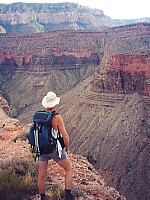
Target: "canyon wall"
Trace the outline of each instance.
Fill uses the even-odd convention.
[[[100,93],[113,93],[124,94],[137,92],[143,95],[150,95],[149,74],[149,24],[143,23],[138,24],[111,28],[112,29],[102,32],[82,31],[64,30],[50,31],[50,32],[27,35],[1,34],[0,37],[0,56],[1,88],[1,93],[9,99],[13,108],[12,112],[14,117],[18,117],[23,115],[24,111],[30,111],[33,104],[40,105],[39,103],[44,93],[46,94],[48,90],[54,90],[60,95],[74,86],[94,72],[93,87],[93,91]]]
[[[62,29],[85,30],[101,30],[107,27],[111,27],[113,23],[110,17],[104,15],[104,13],[102,10],[94,9],[89,8],[78,4],[66,2],[67,3],[52,3],[54,4],[47,3],[43,4],[37,3],[24,3],[4,4],[0,4],[1,16],[0,21],[0,25],[5,28],[6,32],[18,32],[24,34],[42,32],[49,30]]]
[[[149,167],[150,121],[150,62],[150,54],[149,50],[150,44],[150,28],[149,24],[137,24],[113,28],[104,34],[108,36],[104,39],[105,48],[101,63],[92,76],[62,96],[62,102],[59,107],[60,111],[64,117],[70,137],[72,151],[86,156],[111,185],[115,187],[123,195],[129,200],[148,200],[150,195],[149,187],[150,181]]]
[[[142,24],[138,24],[133,26],[129,25],[121,29],[116,27],[112,31],[108,33],[108,38],[112,38],[107,43],[103,59],[100,68],[96,69],[95,71],[93,83],[95,86],[95,91],[102,93],[102,92],[107,93],[130,94],[137,92],[143,95],[150,95],[150,50],[149,52],[150,38],[149,33],[150,29],[149,24]],[[142,32],[141,30],[142,27]]]
[[[0,58],[1,86],[1,92],[6,98],[10,100],[13,109],[11,111],[14,117],[18,117],[28,111],[32,110],[32,104],[39,104],[39,103],[43,95],[47,93],[47,91],[52,90],[56,91],[59,95],[70,89],[94,72],[94,70],[99,64],[103,56],[103,51],[101,43],[102,37],[100,32],[92,33],[94,32],[73,31],[69,30],[63,31],[54,31],[32,35],[26,35],[24,36],[20,35],[6,34],[0,35],[0,49],[1,47]]]

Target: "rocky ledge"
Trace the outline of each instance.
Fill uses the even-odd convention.
[[[73,191],[74,191],[76,195],[76,199],[81,200],[79,199],[96,200],[125,200],[125,198],[121,196],[120,195],[114,188],[108,186],[104,180],[91,164],[88,161],[85,157],[79,155],[69,154],[69,157],[73,166],[74,171],[73,182]],[[24,141],[18,140],[15,142],[13,142],[16,137],[22,130],[23,129],[18,129],[20,130],[14,131],[2,130],[0,134],[0,169],[1,172],[1,165],[5,163],[11,163],[16,157],[20,159],[25,159],[29,160],[32,156],[30,151],[30,147],[28,143],[28,141]],[[58,166],[58,164],[53,161],[50,161],[48,170],[47,177],[46,185],[53,184],[57,184],[64,185],[64,175],[65,177],[64,171],[62,168]],[[31,196],[31,200],[37,200],[39,199],[39,195],[37,193],[35,196]],[[51,191],[47,191],[47,196],[48,194],[49,199],[51,199],[53,195]]]

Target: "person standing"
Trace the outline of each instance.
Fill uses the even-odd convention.
[[[48,160],[52,159],[58,163],[65,171],[65,194],[64,199],[67,200],[74,200],[74,198],[71,191],[72,187],[73,168],[72,167],[71,163],[67,155],[69,152],[69,137],[66,130],[62,116],[59,114],[55,115],[54,115],[52,119],[52,134],[55,135],[59,132],[58,131],[60,132],[63,138],[65,146],[64,148],[58,150],[58,146],[56,145],[55,151],[54,149],[53,152],[45,155],[41,155],[39,158],[39,166],[38,181],[38,185],[39,193],[41,197],[41,200],[46,200],[47,198],[45,192],[45,179],[47,171],[48,161]],[[42,101],[42,107],[43,105],[45,111],[50,112],[55,112],[55,106],[59,104],[60,100],[60,97],[57,97],[55,93],[51,91],[49,92],[48,92],[46,96],[45,95]]]

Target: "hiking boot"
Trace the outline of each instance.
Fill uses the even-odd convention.
[[[46,195],[42,195],[40,200],[49,200],[47,196]]]

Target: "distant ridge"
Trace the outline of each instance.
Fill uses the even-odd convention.
[[[49,30],[62,29],[85,30],[102,30],[106,27],[112,27],[113,23],[110,17],[104,15],[104,11],[96,9],[91,9],[88,7],[82,6],[76,3],[67,3],[22,3],[4,4],[0,4],[1,17],[0,20],[0,26],[4,28],[7,33],[15,32],[24,34],[27,33],[32,33],[43,32]]]
[[[130,19],[113,19],[113,22],[115,26],[124,25],[137,23],[144,22],[150,23],[150,17],[144,17],[144,18]]]

